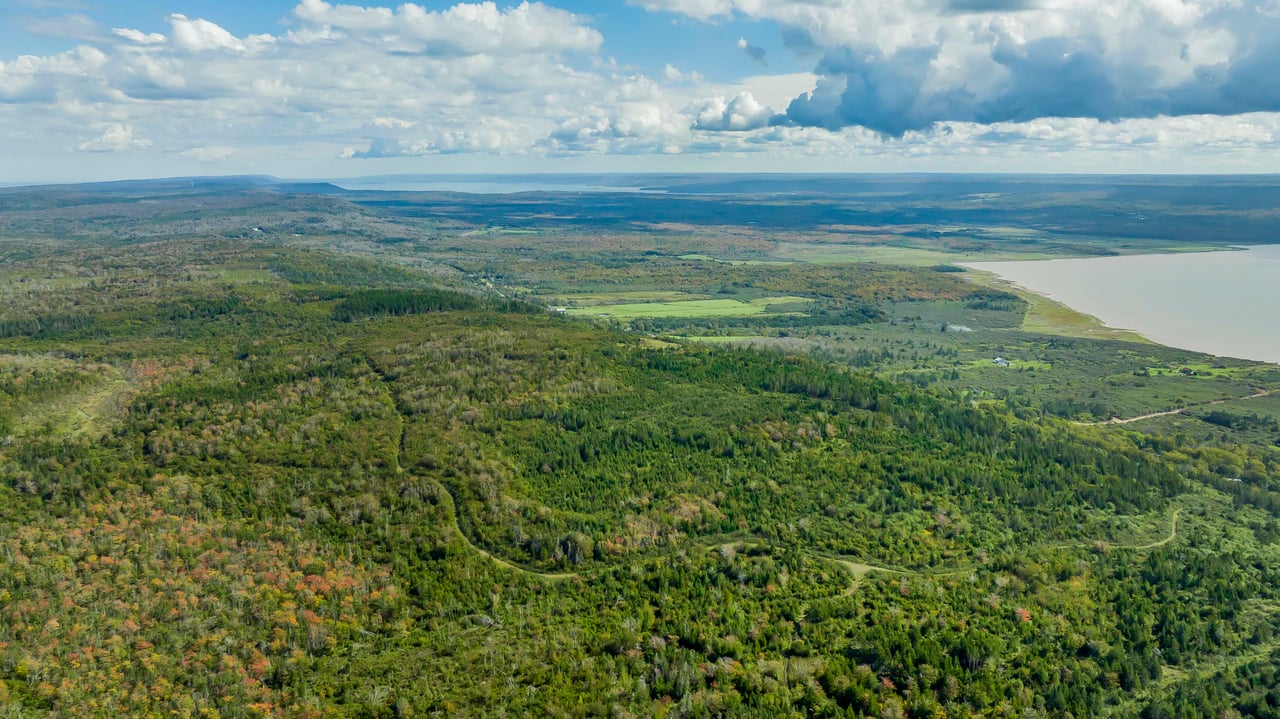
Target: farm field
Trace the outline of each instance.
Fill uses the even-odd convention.
[[[714,317],[746,317],[770,314],[774,315],[787,313],[771,312],[770,307],[808,303],[810,299],[802,297],[764,297],[747,301],[728,299],[715,299],[599,305],[568,310],[568,314],[576,316],[602,316],[621,319],[656,317],[684,317],[691,318]]]

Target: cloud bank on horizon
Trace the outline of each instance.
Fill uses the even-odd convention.
[[[1280,151],[1280,0],[629,0],[610,9],[709,29],[736,22],[751,33],[774,32],[793,56],[812,65],[812,73],[768,73],[776,53],[746,34],[725,44],[722,55],[739,69],[710,82],[700,68],[666,63],[659,43],[640,49],[615,47],[597,19],[550,3],[369,6],[299,0],[278,28],[239,35],[210,20],[174,12],[157,29],[108,24],[82,14],[38,17],[43,34],[61,26],[72,45],[63,51],[5,57],[0,47],[0,150],[16,158],[46,157],[69,174],[94,162],[117,173],[164,174],[198,167],[314,176],[347,174],[352,161],[374,160],[399,172],[432,157],[431,169],[583,169],[1044,169],[1045,157],[1064,157],[1064,169],[1133,170],[1212,157],[1227,169],[1272,169]],[[614,60],[617,50],[644,51],[652,68]]]

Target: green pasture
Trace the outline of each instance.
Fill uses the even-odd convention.
[[[669,290],[635,290],[631,291],[605,292],[593,292],[578,294],[558,294],[553,297],[551,303],[560,306],[571,306],[580,305],[585,306],[631,304],[664,302],[669,303],[708,299],[707,295],[701,295]]]
[[[568,309],[568,315],[585,317],[598,316],[622,319],[679,317],[697,318],[708,317],[745,317],[772,314],[799,314],[791,312],[787,313],[770,312],[770,306],[808,302],[808,297],[765,297],[746,301],[726,299],[692,300],[672,302],[652,302],[606,305]]]

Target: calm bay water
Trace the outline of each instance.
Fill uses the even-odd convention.
[[[1057,300],[1081,312],[1095,316],[1110,327],[1134,330],[1161,344],[1225,356],[1280,363],[1280,245],[1250,247],[1245,251],[1034,261],[968,263],[967,267],[992,272],[1025,288]]]

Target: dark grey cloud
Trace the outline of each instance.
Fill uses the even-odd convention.
[[[761,47],[751,43],[742,37],[738,42],[738,47],[752,60],[761,64],[767,64],[767,51]]]
[[[355,152],[352,157],[365,159],[370,158],[378,158],[399,157],[404,155],[404,151],[402,146],[398,141],[378,138],[380,139],[373,139],[368,150],[360,151]]]
[[[1205,19],[1207,27],[1225,29],[1235,40],[1235,53],[1225,62],[1197,67],[1191,78],[1175,82],[1162,81],[1162,66],[1132,47],[1119,52],[1098,36],[1047,37],[1020,44],[1001,37],[987,48],[986,75],[998,70],[996,82],[970,82],[980,70],[972,68],[969,76],[940,83],[933,74],[943,46],[906,47],[887,54],[875,47],[827,48],[815,71],[819,78],[813,91],[794,99],[775,123],[833,129],[859,125],[892,137],[947,121],[983,123],[1020,122],[1046,117],[1093,118],[1104,121],[1199,114],[1230,115],[1253,112],[1280,111],[1280,19],[1263,12],[1253,3]],[[1025,9],[1030,3],[1013,0],[949,0],[951,10]]]
[[[912,48],[886,58],[876,52],[859,52],[849,49],[832,50],[824,57],[816,71],[819,77],[815,90],[792,101],[785,113],[788,120],[802,126],[814,126],[834,130],[853,125],[863,126],[891,135],[899,135],[932,123],[920,106],[923,99],[921,90],[937,48]]]

